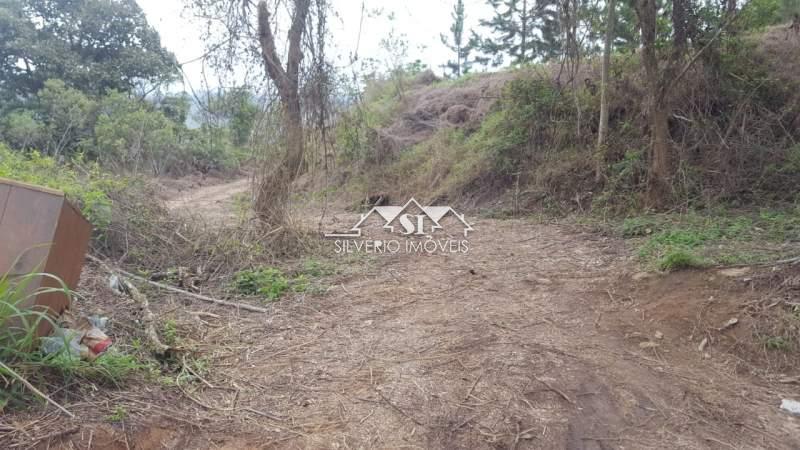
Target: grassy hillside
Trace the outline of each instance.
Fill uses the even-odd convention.
[[[376,81],[368,86],[364,102],[345,116],[337,128],[337,148],[349,185],[359,198],[378,193],[401,198],[413,195],[426,201],[443,200],[464,205],[494,206],[502,212],[542,209],[558,212],[573,210],[619,213],[640,211],[647,173],[646,168],[649,134],[639,54],[615,54],[612,61],[610,91],[610,133],[604,155],[595,152],[600,99],[595,87],[600,81],[598,61],[586,61],[576,77],[578,89],[557,65],[540,65],[443,81],[424,73],[401,80]],[[800,86],[796,65],[800,58],[800,41],[785,38],[785,27],[777,27],[761,34],[726,42],[703,53],[683,77],[670,87],[673,113],[669,124],[676,165],[672,182],[672,206],[685,209],[795,202],[800,178]],[[596,159],[601,158],[602,177],[595,177]]]

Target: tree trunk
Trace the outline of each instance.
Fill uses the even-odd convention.
[[[521,24],[522,28],[521,37],[521,63],[525,63],[527,61],[526,57],[527,53],[527,37],[528,32],[527,27],[528,27],[527,6],[527,0],[523,0],[523,6],[521,18]]]
[[[682,55],[685,53],[687,46],[687,30],[688,26],[687,17],[687,0],[672,0],[672,12],[673,36],[673,52],[678,55]]]
[[[669,108],[664,87],[667,80],[662,79],[656,49],[657,5],[655,0],[636,0],[634,5],[640,24],[642,43],[642,58],[648,90],[647,97],[652,141],[648,177],[648,184],[646,196],[648,206],[658,209],[663,208],[669,201],[671,189],[671,149],[668,124]]]
[[[271,225],[278,225],[285,220],[287,211],[291,185],[299,173],[302,165],[304,154],[304,133],[299,99],[297,95],[285,102],[281,100],[283,108],[282,115],[282,121],[286,149],[283,157],[279,164],[273,166],[269,161],[265,161],[265,165],[259,175],[255,201],[255,207],[258,217],[264,222]]]
[[[257,180],[255,196],[255,211],[260,220],[268,224],[277,225],[285,222],[291,184],[297,176],[302,164],[304,153],[304,136],[299,91],[299,69],[302,58],[301,41],[310,5],[310,0],[294,0],[294,14],[288,34],[288,48],[286,68],[282,66],[277,54],[275,39],[270,24],[270,14],[265,0],[261,0],[258,5],[258,37],[266,72],[277,88],[282,108],[285,151],[280,163],[273,166],[271,161],[265,161]]]
[[[599,183],[602,180],[606,157],[606,143],[605,143],[609,119],[608,104],[608,89],[610,61],[613,42],[613,33],[615,17],[615,0],[609,0],[607,6],[606,29],[602,67],[600,92],[601,100],[600,116],[598,130],[598,139],[596,152],[597,156],[595,176],[595,181]]]
[[[671,148],[668,124],[669,110],[661,99],[651,103],[651,121],[652,147],[648,182],[647,199],[648,206],[661,210],[669,201],[671,197]]]

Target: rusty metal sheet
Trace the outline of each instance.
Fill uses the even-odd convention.
[[[19,275],[35,271],[53,274],[63,280],[72,290],[77,287],[91,233],[91,224],[65,198],[62,192],[0,178],[0,273]],[[37,305],[56,316],[69,306],[69,300],[64,294],[48,293],[29,299],[25,306]],[[45,278],[30,284],[28,289],[32,291],[39,287],[60,287],[56,281]],[[39,331],[43,334],[49,332],[49,325],[43,324]]]

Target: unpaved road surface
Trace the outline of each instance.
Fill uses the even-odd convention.
[[[219,223],[235,217],[235,200],[237,196],[248,194],[250,187],[250,178],[243,178],[231,182],[201,187],[196,189],[182,191],[173,198],[166,202],[166,206],[173,211],[179,211],[200,217],[210,223]]]
[[[720,324],[704,321],[700,305],[726,289],[726,281],[700,274],[634,280],[630,252],[620,240],[565,227],[538,224],[525,220],[473,219],[475,230],[470,236],[470,251],[465,254],[415,254],[375,255],[358,260],[366,269],[338,278],[323,296],[300,295],[274,303],[270,315],[241,313],[214,321],[200,345],[213,350],[216,363],[204,382],[190,392],[191,402],[182,396],[171,400],[171,416],[156,412],[126,438],[141,448],[454,448],[485,449],[800,448],[799,420],[779,411],[780,398],[798,394],[791,386],[764,382],[743,361],[714,344],[701,353],[696,347],[704,331]],[[196,210],[225,203],[226,192],[240,192],[243,180],[230,185],[207,188],[173,205]],[[661,292],[689,305],[681,314],[698,329],[672,327],[655,314],[666,306],[651,292]],[[353,215],[332,216],[333,223],[349,223]],[[118,439],[105,441],[112,447],[126,448]],[[343,267],[356,256],[341,257]]]

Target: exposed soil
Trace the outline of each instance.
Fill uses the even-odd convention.
[[[42,448],[160,448],[555,448],[588,449],[637,448],[800,448],[800,420],[779,410],[780,398],[797,398],[797,386],[776,383],[741,346],[725,344],[750,337],[743,308],[762,294],[741,280],[753,274],[706,271],[641,277],[623,241],[564,226],[546,225],[523,219],[501,220],[469,218],[474,223],[467,254],[385,254],[341,259],[343,267],[355,259],[363,269],[334,277],[325,296],[298,295],[273,304],[269,315],[207,307],[217,317],[200,320],[200,345],[215,361],[206,381],[155,403],[147,388],[117,400],[140,406],[121,424],[76,421],[72,433],[38,441]],[[229,184],[202,188],[170,205],[223,218],[230,213],[230,195],[246,190],[246,179]],[[354,214],[326,215],[330,229],[351,225]],[[733,316],[741,322],[727,330],[717,330]],[[697,347],[704,336],[711,342],[702,352]],[[207,305],[185,304],[192,312]]]
[[[210,223],[218,224],[235,216],[234,206],[237,196],[248,194],[250,187],[250,181],[247,177],[235,181],[218,184],[212,182],[208,184],[198,184],[196,188],[178,189],[178,193],[172,193],[166,202],[166,206],[173,211],[185,211]]]

